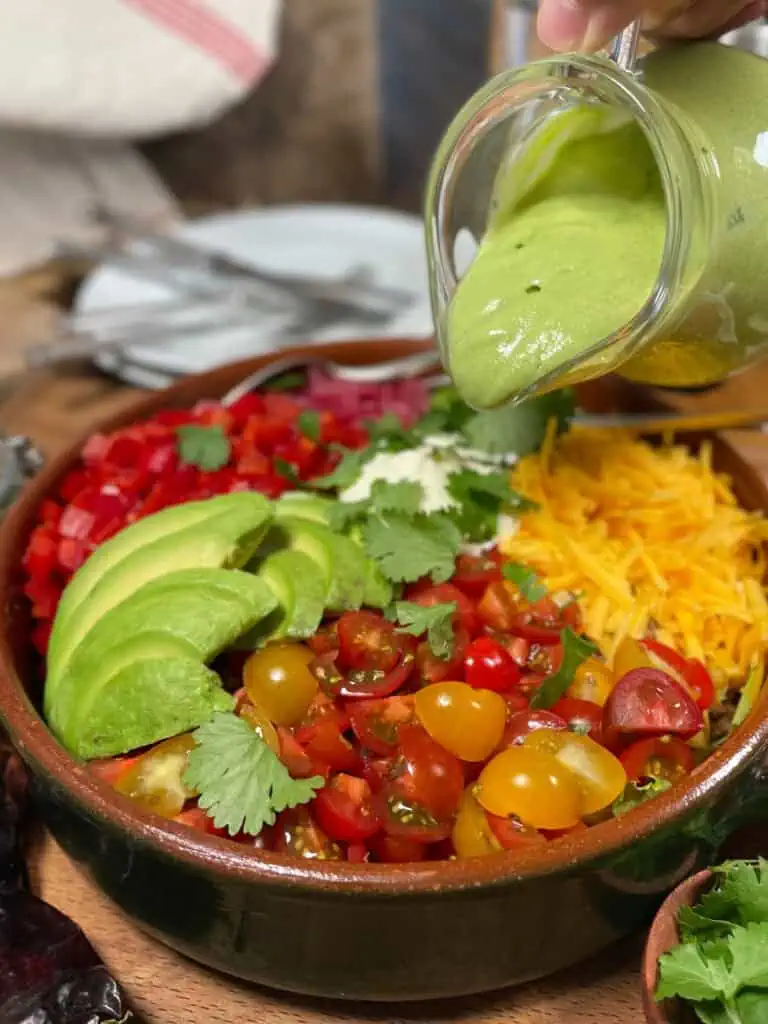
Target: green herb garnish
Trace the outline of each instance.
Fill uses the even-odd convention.
[[[541,581],[534,571],[522,565],[514,563],[505,563],[502,570],[505,578],[515,584],[524,598],[533,603],[545,597],[548,592],[547,588]]]
[[[428,607],[407,601],[396,601],[388,617],[400,624],[400,631],[416,636],[426,635],[428,643],[433,654],[444,661],[450,659],[454,653],[455,637],[453,623],[457,606],[455,602],[441,603]]]
[[[570,627],[565,627],[560,635],[563,648],[563,657],[561,665],[557,672],[544,679],[530,700],[530,708],[545,709],[552,707],[565,693],[574,680],[576,671],[582,663],[597,652],[598,648],[589,640],[576,634]]]
[[[729,862],[715,869],[716,879],[714,887],[693,907],[682,907],[679,919],[682,943],[661,957],[659,963],[660,979],[656,994],[657,999],[677,997],[689,1002],[703,1024],[764,1024],[768,1017],[768,861],[761,860]]]
[[[613,803],[612,810],[615,817],[620,817],[644,803],[648,800],[671,788],[671,784],[668,780],[659,778],[650,778],[641,782],[629,782],[624,791]]]
[[[341,459],[333,471],[325,476],[311,480],[308,485],[313,488],[323,490],[335,489],[343,490],[355,483],[359,477],[364,465],[375,453],[369,448],[358,450],[351,450],[336,446],[336,450],[340,451],[342,455]]]
[[[308,439],[314,442],[318,442],[320,437],[320,431],[321,427],[320,420],[320,414],[314,410],[304,410],[298,415],[297,425],[301,434]]]
[[[454,570],[456,558],[461,546],[462,536],[459,530],[449,517],[443,514],[407,516],[394,513],[371,516],[363,526],[362,532],[366,553],[376,562],[385,576],[392,582],[413,582],[429,575],[436,583],[449,579]]]
[[[275,470],[287,481],[296,486],[300,486],[302,482],[294,466],[286,460],[275,456],[273,463]]]
[[[298,780],[292,778],[278,757],[250,725],[233,713],[220,713],[194,732],[196,746],[190,753],[183,783],[199,794],[199,806],[211,814],[216,828],[227,829],[232,836],[243,831],[256,837],[264,826],[273,824],[279,812],[309,802],[317,789],[324,785],[320,776]]]
[[[205,471],[214,471],[222,468],[229,462],[231,451],[230,440],[220,426],[203,426],[192,424],[176,427],[178,453],[182,464],[194,466]]]

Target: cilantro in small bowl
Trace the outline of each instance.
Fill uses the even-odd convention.
[[[688,878],[665,901],[655,919],[648,936],[643,967],[643,993],[646,1015],[650,1024],[764,1024],[768,1021],[768,860],[731,861]]]

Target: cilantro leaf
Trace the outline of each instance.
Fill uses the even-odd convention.
[[[370,504],[368,500],[352,502],[338,501],[329,507],[326,514],[329,527],[337,533],[344,533],[353,525],[367,516],[370,510]]]
[[[414,433],[421,438],[442,433],[460,433],[466,422],[475,415],[471,408],[461,399],[455,388],[447,387],[433,391],[430,401],[430,407],[427,413],[415,426]]]
[[[515,584],[526,599],[531,602],[535,602],[546,596],[548,592],[547,588],[532,570],[522,565],[514,563],[505,563],[502,570],[505,578]]]
[[[211,814],[217,828],[228,829],[231,836],[243,831],[257,836],[264,826],[273,824],[279,811],[309,802],[317,789],[323,786],[323,778],[316,776],[310,779],[294,780],[277,756],[252,727],[233,713],[219,713],[193,733],[196,745],[189,755],[184,783],[199,794],[199,805]]]
[[[557,672],[544,679],[530,700],[530,707],[538,709],[550,708],[561,698],[574,680],[575,672],[582,663],[597,652],[596,644],[578,635],[569,627],[565,627],[561,634],[563,649],[563,657],[561,665]]]
[[[307,410],[301,412],[298,417],[297,426],[301,434],[305,437],[314,442],[319,441],[320,435],[320,414],[315,410]]]
[[[635,781],[628,783],[623,793],[613,801],[612,808],[614,816],[619,817],[644,803],[648,800],[671,788],[671,784],[668,780],[660,778],[651,778],[646,781],[640,782]]]
[[[301,484],[300,478],[294,466],[286,460],[275,456],[273,460],[274,469],[287,481],[295,485]]]
[[[660,1000],[676,996],[688,1000],[697,1001],[730,999],[734,993],[727,966],[724,961],[719,959],[707,960],[697,945],[692,943],[681,945],[662,955],[659,961],[660,980],[656,990],[656,999]]]
[[[755,861],[729,861],[714,869],[718,877],[718,882],[715,888],[703,896],[698,907],[709,917],[725,918],[743,924],[768,922],[768,860],[761,858]]]
[[[509,482],[509,474],[504,471],[485,473],[470,469],[462,469],[450,475],[447,482],[447,491],[458,504],[451,511],[451,516],[465,537],[471,541],[480,542],[492,539],[496,535],[498,515],[505,508],[512,510],[523,510],[534,506],[511,488]]]
[[[569,389],[550,393],[512,406],[504,406],[488,411],[475,414],[463,425],[463,432],[469,445],[477,450],[494,454],[514,453],[521,457],[537,450],[544,439],[550,419],[555,418],[561,431],[566,428],[575,411],[573,394]]]
[[[453,624],[457,606],[455,602],[441,603],[428,607],[410,601],[398,601],[394,603],[393,616],[402,628],[398,631],[417,636],[426,635],[431,651],[436,657],[446,661],[453,656],[455,640]]]
[[[309,486],[318,489],[336,489],[343,490],[356,482],[366,462],[371,458],[373,453],[371,449],[351,450],[342,448],[338,448],[342,453],[342,458],[334,470],[325,476],[313,479],[309,482]]]
[[[373,512],[384,513],[396,512],[405,515],[415,515],[419,514],[421,503],[424,497],[424,492],[421,484],[410,481],[390,482],[383,480],[376,480],[371,487],[371,504]]]
[[[410,518],[398,513],[373,515],[363,527],[363,538],[367,554],[376,561],[383,574],[392,582],[413,582],[425,576],[430,576],[437,582],[445,581],[452,575],[462,540],[461,533],[448,516],[440,514],[426,515],[421,514]]]
[[[397,450],[413,446],[414,439],[409,431],[405,429],[399,417],[393,413],[386,413],[377,420],[366,420],[363,425],[368,434],[370,442],[374,447],[393,449]]]
[[[203,426],[192,424],[176,427],[177,447],[182,464],[194,466],[205,471],[214,471],[222,468],[228,463],[231,451],[230,440],[220,426]]]

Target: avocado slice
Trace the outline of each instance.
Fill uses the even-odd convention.
[[[279,607],[269,616],[260,622],[237,642],[237,647],[243,649],[254,649],[270,641],[287,638],[294,639],[306,639],[317,631],[325,611],[327,589],[324,577],[313,560],[301,552],[288,549],[270,554],[255,570],[258,577],[268,586],[279,603]]]
[[[278,520],[286,516],[310,520],[324,525],[328,525],[328,513],[333,504],[331,499],[301,491],[291,491],[282,495],[275,504],[275,515]]]
[[[326,607],[329,611],[357,610],[362,606],[367,570],[367,560],[362,550],[348,538],[335,533],[329,528],[313,521],[285,515],[277,520],[277,531],[287,534],[290,549],[301,552],[309,557],[316,563],[327,588]]]
[[[272,506],[263,496],[252,492],[241,492],[170,508],[131,525],[96,550],[75,575],[65,590],[56,617],[48,651],[46,693],[48,702],[53,699],[58,683],[78,645],[101,618],[145,584],[176,570],[198,567],[239,567],[247,561],[258,546],[272,518]]]
[[[249,573],[219,569],[187,569],[151,581],[102,617],[77,649],[52,699],[46,691],[48,720],[53,731],[69,750],[81,757],[109,756],[103,750],[119,753],[158,741],[205,722],[215,710],[231,706],[231,699],[221,691],[220,679],[201,665],[273,611],[278,603],[269,586]],[[168,700],[144,691],[148,663],[152,664],[158,692],[168,690]],[[188,668],[188,685],[175,669],[180,661]],[[111,687],[119,682],[122,703],[117,702]],[[93,732],[92,721],[99,720],[98,734]],[[178,729],[179,714],[187,724]],[[112,708],[112,719],[102,708]]]

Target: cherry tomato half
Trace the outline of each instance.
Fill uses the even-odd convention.
[[[294,730],[295,737],[312,759],[322,762],[335,772],[359,772],[362,766],[359,753],[344,734],[349,725],[349,721],[339,708],[326,696],[320,692],[309,707],[305,716]]]
[[[492,832],[487,814],[474,797],[472,786],[468,786],[463,795],[452,831],[452,840],[456,855],[460,858],[483,856],[497,853],[503,848]]]
[[[364,610],[356,612],[344,612],[337,622],[337,631],[339,642],[339,657],[337,663],[341,671],[348,670],[377,670],[388,674],[400,660],[401,649],[394,626],[381,615]]]
[[[705,665],[697,659],[687,659],[670,647],[652,639],[648,638],[643,641],[643,645],[650,653],[658,658],[662,663],[661,667],[669,666],[679,677],[701,709],[706,710],[711,706],[715,698],[715,689],[713,681]]]
[[[578,786],[582,800],[582,815],[594,814],[610,806],[626,787],[627,777],[624,767],[618,758],[588,736],[560,730],[538,730],[528,735],[523,742],[523,749],[550,754],[570,773]]]
[[[672,734],[689,739],[703,727],[702,712],[684,689],[665,673],[656,669],[640,668],[631,671],[617,682],[604,708],[604,729],[607,737],[613,733],[646,736]]]
[[[629,779],[635,781],[645,778],[659,778],[673,783],[693,769],[696,762],[694,751],[688,744],[678,737],[670,736],[660,736],[637,741],[624,750],[620,757]]]
[[[538,729],[566,730],[568,726],[567,721],[551,711],[545,710],[524,710],[511,715],[507,723],[503,736],[502,743],[503,747],[521,744],[526,736]]]
[[[517,817],[500,817],[486,812],[489,826],[493,835],[504,850],[518,850],[528,847],[545,845],[547,841],[544,835],[536,829],[524,824]]]
[[[311,807],[314,818],[320,828],[332,841],[355,842],[365,840],[382,828],[373,808],[370,785],[363,779],[347,774],[336,774],[318,793],[313,800]]]
[[[384,755],[394,752],[399,738],[399,730],[401,726],[415,721],[415,713],[413,697],[408,695],[354,702],[349,704],[349,716],[352,727],[361,746],[371,752]]]
[[[466,649],[464,660],[464,678],[467,684],[476,689],[485,689],[497,692],[507,691],[519,683],[521,676],[520,669],[507,649],[489,636],[481,636],[472,641]]]
[[[284,811],[280,814],[274,827],[275,836],[273,846],[275,851],[299,858],[314,860],[343,860],[344,856],[340,847],[327,836],[317,824],[306,807],[299,807]]]
[[[567,697],[591,702],[602,708],[606,702],[613,688],[614,682],[614,675],[607,665],[596,658],[587,658],[576,670],[573,682],[567,691]]]
[[[388,672],[378,669],[354,669],[342,674],[337,666],[334,652],[330,652],[315,659],[311,664],[312,672],[326,695],[335,698],[340,697],[351,700],[384,697],[394,694],[408,681],[416,664],[414,654],[409,650],[402,652],[394,668]]]
[[[457,560],[455,573],[452,579],[453,584],[475,599],[481,597],[487,586],[493,582],[500,582],[502,578],[500,563],[501,559],[497,548],[487,553],[479,555],[465,554],[460,554]]]
[[[427,853],[427,848],[424,843],[418,842],[405,836],[390,835],[380,832],[371,838],[368,844],[374,859],[379,862],[388,863],[403,863],[423,861]]]
[[[161,742],[138,757],[130,768],[115,781],[113,789],[150,811],[167,818],[174,818],[181,813],[187,800],[196,795],[183,781],[189,753],[195,746],[195,741],[191,734],[184,734]]]
[[[524,745],[510,747],[495,756],[483,769],[474,790],[476,799],[486,811],[503,818],[513,816],[536,829],[561,829],[571,827],[581,820],[583,802],[579,786],[572,772],[561,764],[552,753],[528,749]],[[537,734],[532,732],[529,739]]]
[[[462,675],[465,651],[469,642],[469,633],[460,627],[455,630],[453,654],[449,659],[438,658],[432,651],[428,642],[424,641],[419,644],[416,653],[416,662],[418,675],[422,682],[428,684],[456,678]]]
[[[465,683],[449,681],[428,686],[413,695],[417,717],[433,740],[462,760],[472,762],[483,762],[499,745],[504,731],[506,719],[506,704],[500,695],[489,690],[476,690]]]

